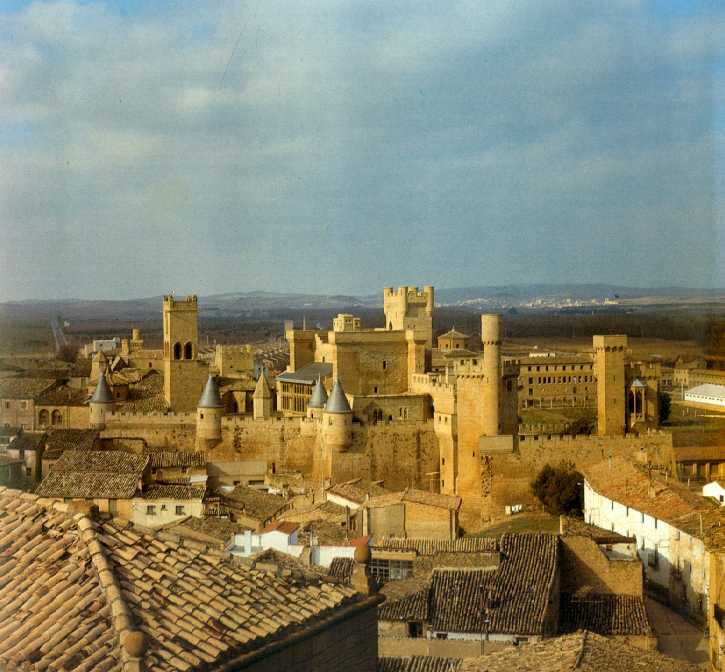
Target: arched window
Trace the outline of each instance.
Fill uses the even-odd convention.
[[[182,348],[180,343],[176,342],[173,347],[173,359],[176,360],[180,360],[181,358]]]
[[[51,417],[51,423],[54,427],[55,426],[62,424],[62,415],[60,411],[56,409],[57,410],[53,410]]]
[[[48,409],[42,409],[39,414],[39,424],[42,428],[49,424],[50,416]]]
[[[192,359],[193,351],[193,347],[191,342],[186,342],[184,348],[184,359],[188,360]]]

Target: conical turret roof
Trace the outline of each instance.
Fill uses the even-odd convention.
[[[271,393],[269,383],[266,376],[266,373],[263,369],[257,381],[254,393],[254,398],[271,398]]]
[[[113,396],[106,380],[104,373],[100,373],[98,381],[95,390],[90,400],[91,403],[113,403]]]
[[[219,408],[223,407],[223,404],[219,394],[218,388],[214,377],[210,374],[209,376],[203,392],[198,402],[197,407],[200,408]]]
[[[308,407],[313,408],[324,408],[328,398],[328,396],[325,388],[321,381],[319,376],[313,389],[311,397],[308,403]]]
[[[352,411],[341,384],[339,380],[336,380],[330,394],[325,406],[325,412],[336,413],[351,413]]]

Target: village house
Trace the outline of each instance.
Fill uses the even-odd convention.
[[[714,515],[721,516],[718,503],[690,491],[683,485],[623,459],[610,459],[584,470],[584,515],[587,522],[602,528],[636,539],[638,553],[644,564],[648,590],[659,593],[676,607],[685,610],[693,617],[702,620],[708,616],[709,558],[704,539],[709,524],[704,523]]]

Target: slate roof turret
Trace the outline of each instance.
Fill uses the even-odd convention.
[[[339,380],[336,380],[324,408],[325,412],[332,413],[351,413],[352,410]]]
[[[90,403],[113,403],[113,396],[107,382],[104,374],[100,374],[94,393],[90,399]]]
[[[328,396],[325,388],[321,381],[321,377],[318,377],[308,404],[309,408],[324,408],[328,398]]]
[[[210,374],[202,394],[197,405],[198,408],[222,408],[223,404],[220,396],[216,382],[213,376]]]

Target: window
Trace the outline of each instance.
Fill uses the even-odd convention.
[[[370,569],[371,575],[383,581],[405,579],[412,575],[412,561],[402,560],[395,560],[379,559],[373,558],[370,562]]]
[[[411,638],[418,638],[422,637],[423,630],[422,623],[418,622],[412,622],[408,624],[408,636]]]
[[[146,514],[149,516],[155,516],[156,514],[156,509],[155,505],[147,505],[146,510]]]
[[[10,401],[5,401],[5,409],[10,409],[11,406]]]
[[[181,343],[177,342],[176,342],[173,347],[173,359],[175,360],[179,360],[181,359],[181,355],[182,349]]]
[[[384,371],[387,367],[387,362],[386,360],[382,360],[382,367]]]
[[[445,464],[445,459],[443,456],[441,459],[441,465],[444,466]]]
[[[193,347],[191,342],[186,342],[185,346],[184,347],[184,358],[188,360],[192,359],[193,353]]]
[[[185,509],[184,505],[176,505],[175,510],[176,515],[180,516],[185,515]]]

